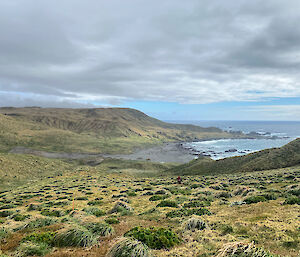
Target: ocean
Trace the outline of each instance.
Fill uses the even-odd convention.
[[[184,148],[192,149],[193,151],[207,155],[216,160],[228,157],[244,155],[253,152],[269,148],[280,147],[299,137],[300,137],[300,122],[286,121],[214,121],[174,121],[177,123],[192,124],[204,127],[217,127],[226,131],[241,131],[245,133],[256,132],[264,135],[264,139],[229,139],[213,140],[198,142],[188,142],[183,144]],[[275,139],[271,139],[272,135],[277,137]]]

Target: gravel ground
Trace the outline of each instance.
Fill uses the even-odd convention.
[[[196,156],[189,151],[181,147],[180,143],[165,143],[165,144],[150,148],[137,150],[137,151],[131,154],[120,154],[116,155],[100,154],[78,153],[62,153],[64,152],[54,153],[36,150],[31,149],[23,147],[17,147],[11,150],[10,153],[21,154],[28,154],[40,156],[48,158],[71,159],[99,158],[100,157],[107,158],[111,158],[131,160],[146,160],[154,162],[166,162],[185,163],[193,160]]]

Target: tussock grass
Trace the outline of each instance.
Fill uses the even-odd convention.
[[[1,228],[0,229],[0,242],[7,237],[10,233],[11,232],[7,229],[3,227]]]
[[[146,245],[139,241],[131,238],[122,238],[117,242],[116,242],[114,246],[110,249],[106,257],[152,257],[152,253],[151,255],[149,248]]]
[[[76,226],[76,227],[65,229],[61,231],[56,234],[53,240],[53,244],[58,247],[89,247],[97,244],[98,242],[98,237],[89,230],[86,228],[80,226]]]
[[[261,248],[259,248],[255,247],[254,243],[233,242],[225,245],[222,249],[220,249],[216,257],[227,257],[231,256],[238,257],[276,257],[276,256]]]
[[[105,211],[98,209],[100,208],[92,207],[88,207],[90,208],[85,208],[84,210],[87,214],[94,215],[94,216],[99,217],[105,215]]]
[[[26,242],[23,243],[22,242],[18,248],[17,247],[16,255],[17,257],[34,256],[43,256],[50,252],[50,248],[48,244],[44,243]]]
[[[113,228],[113,227],[108,224],[102,223],[96,222],[98,223],[93,222],[95,223],[90,223],[84,224],[84,228],[85,227],[94,234],[99,236],[104,237],[112,236],[115,232]]]
[[[184,229],[187,230],[193,231],[198,230],[202,230],[206,228],[207,226],[205,222],[201,219],[197,217],[193,217],[189,219],[184,223]]]

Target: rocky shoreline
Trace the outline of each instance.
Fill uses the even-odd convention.
[[[180,144],[180,146],[184,149],[188,151],[193,155],[196,156],[200,156],[209,157],[216,160],[218,159],[249,154],[259,150],[250,150],[248,147],[238,148],[236,144],[229,145],[228,144],[227,149],[218,150],[218,148],[211,146],[213,147],[208,147],[204,146],[200,149],[195,146],[193,146],[193,143],[198,143],[207,141],[228,140],[253,140],[260,139],[269,140],[286,139],[290,139],[290,137],[286,136],[282,137],[274,136],[270,136],[270,133],[266,132],[264,135],[256,133],[257,132],[252,132],[246,135],[250,135],[248,137],[236,138],[220,138],[201,140],[196,141],[192,142],[185,142]]]

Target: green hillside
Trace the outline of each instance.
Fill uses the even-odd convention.
[[[0,153],[0,186],[1,190],[10,187],[23,184],[28,181],[37,181],[43,178],[46,178],[51,176],[55,176],[59,175],[63,173],[74,171],[76,166],[70,163],[64,162],[60,160],[49,159],[35,156],[14,154]]]
[[[242,156],[227,158],[215,161],[208,158],[201,158],[179,166],[170,170],[170,172],[174,172],[180,174],[212,174],[244,172],[256,171],[265,170],[276,169],[298,165],[300,164],[300,138],[299,138],[280,148],[276,148],[268,149]]]
[[[148,146],[164,142],[177,141],[188,141],[198,139],[240,137],[244,135],[238,134],[231,134],[223,131],[217,128],[204,128],[192,125],[185,125],[166,123],[150,117],[143,113],[133,109],[119,108],[77,109],[41,108],[36,107],[28,108],[19,108],[8,107],[4,108],[0,108],[0,151],[8,151],[16,146],[21,146],[28,147],[40,150],[53,151],[76,152],[119,153],[128,153],[134,148]]]

